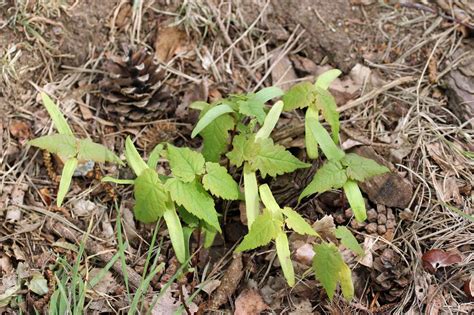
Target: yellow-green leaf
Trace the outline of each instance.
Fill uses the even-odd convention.
[[[169,178],[165,185],[166,189],[170,192],[172,200],[178,204],[186,208],[190,213],[203,220],[220,232],[221,231],[213,198],[210,196],[200,183],[195,180],[191,182],[184,182],[176,178]]]
[[[255,220],[251,226],[248,234],[244,238],[241,244],[236,248],[235,252],[240,252],[256,248],[267,244],[271,242],[271,240],[275,239],[280,231],[282,231],[282,222],[274,218],[269,211],[264,211],[263,214],[259,215]]]
[[[171,170],[174,176],[180,179],[185,182],[190,182],[194,180],[196,175],[200,175],[204,173],[204,165],[205,161],[203,156],[198,152],[192,150],[186,147],[182,148],[179,148],[172,145],[168,144],[167,148],[168,158],[170,165]]]
[[[340,226],[336,229],[335,234],[335,236],[339,239],[341,240],[342,245],[356,253],[356,254],[360,256],[364,256],[364,251],[360,245],[357,240],[348,228],[344,226]]]
[[[338,282],[341,284],[341,288],[346,299],[350,300],[353,296],[353,289],[350,270],[346,264],[337,248],[334,244],[323,242],[323,243],[314,245],[315,254],[313,260],[313,269],[317,278],[321,283],[325,289],[328,296],[332,301]]]
[[[115,154],[104,146],[96,143],[89,139],[82,139],[77,142],[78,148],[78,153],[77,157],[79,161],[84,161],[91,160],[97,162],[109,162],[116,163],[122,165],[124,164]]]
[[[191,137],[193,138],[198,134],[212,122],[217,118],[220,116],[225,114],[234,112],[232,108],[229,105],[223,104],[214,107],[207,111],[203,116],[198,122],[192,133]]]
[[[125,148],[125,156],[128,164],[132,169],[136,175],[137,176],[138,176],[146,169],[148,169],[148,166],[143,159],[142,159],[134,145],[130,137],[126,137]]]
[[[293,287],[295,283],[295,278],[293,265],[291,260],[291,256],[290,252],[288,239],[284,231],[280,231],[275,239],[277,254],[284,276],[289,286]]]
[[[226,168],[221,166],[217,163],[210,162],[206,162],[205,166],[206,168],[206,174],[203,176],[202,181],[204,188],[209,191],[214,195],[222,198],[228,200],[237,200],[240,194],[239,187],[237,183],[228,173]]]
[[[137,220],[146,223],[156,222],[163,214],[166,208],[167,203],[169,200],[169,196],[158,176],[155,170],[148,168],[141,172],[141,174],[134,180],[134,194],[135,200],[134,213]]]
[[[276,125],[280,116],[284,106],[282,101],[278,101],[278,102],[274,104],[268,113],[266,117],[262,127],[260,129],[256,134],[256,140],[268,138]]]
[[[259,214],[260,213],[259,202],[258,185],[256,175],[254,171],[250,167],[247,162],[244,164],[243,173],[244,187],[245,201],[247,221],[247,225],[250,227],[253,223]]]
[[[317,193],[321,193],[327,191],[331,189],[335,189],[340,188],[346,183],[347,179],[346,173],[339,161],[329,160],[317,171],[312,180],[305,189],[304,189],[299,198],[299,201],[305,197]]]
[[[308,106],[315,101],[314,86],[309,82],[301,82],[294,85],[284,94],[282,99],[284,103],[284,110],[288,111],[299,108],[303,108]]]
[[[52,134],[54,135],[49,135],[30,140],[27,144],[46,150],[51,153],[59,155],[62,159],[66,160],[77,155],[77,150],[76,141],[77,141],[75,137],[71,135],[59,134]]]
[[[48,112],[48,113],[53,121],[54,125],[60,134],[65,135],[73,135],[73,133],[66,120],[62,114],[59,108],[51,99],[46,93],[42,92],[41,93],[41,97],[44,105]]]
[[[307,124],[314,137],[317,141],[323,152],[326,157],[331,160],[340,160],[344,156],[344,152],[340,149],[337,146],[326,130],[319,122],[319,121],[313,118],[309,118],[305,123]]]
[[[358,181],[363,181],[371,177],[389,172],[388,168],[375,162],[374,160],[363,157],[353,153],[350,153],[345,155],[341,162],[341,163],[347,167],[346,172],[347,176],[351,179]]]
[[[73,175],[79,161],[75,158],[69,158],[64,164],[64,166],[62,172],[58,191],[57,200],[57,206],[59,207],[61,206],[65,196],[67,193],[69,189],[72,179]]]
[[[337,145],[339,141],[339,134],[340,124],[339,117],[339,113],[337,110],[337,106],[334,97],[327,91],[316,86],[317,93],[316,100],[316,105],[322,112],[324,119],[328,122],[331,127],[332,135],[332,139]]]
[[[315,236],[317,235],[316,231],[312,228],[310,224],[306,222],[302,216],[291,208],[289,207],[285,207],[281,210],[286,217],[285,221],[287,226],[299,234],[304,235],[310,235]]]
[[[311,106],[309,106],[306,111],[305,118],[305,145],[307,154],[309,159],[315,159],[317,158],[319,154],[318,149],[318,143],[311,130],[309,126],[310,120],[311,119],[318,120],[318,111]]]
[[[186,244],[184,238],[184,234],[182,226],[173,204],[171,202],[163,212],[163,217],[167,226],[171,242],[177,258],[180,263],[184,263],[186,260]]]
[[[365,203],[361,192],[357,183],[353,180],[349,180],[343,185],[344,192],[347,198],[355,217],[358,222],[363,222],[367,218],[366,211]]]
[[[327,71],[326,71],[320,75],[318,77],[315,83],[315,86],[319,87],[325,90],[327,90],[332,82],[342,73],[340,70],[336,69],[332,69]]]

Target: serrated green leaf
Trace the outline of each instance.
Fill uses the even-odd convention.
[[[163,217],[167,226],[171,242],[177,258],[180,263],[186,263],[186,244],[184,238],[184,234],[182,226],[180,220],[172,203],[170,203],[167,207],[163,213]]]
[[[282,210],[283,213],[286,217],[285,221],[287,226],[299,234],[304,235],[310,235],[314,236],[318,235],[314,229],[312,228],[310,224],[306,222],[302,216],[291,208],[285,206]]]
[[[104,176],[101,180],[101,182],[110,182],[123,185],[132,185],[134,184],[134,180],[130,179],[119,179],[108,176]]]
[[[274,86],[270,86],[270,87],[263,88],[263,89],[255,93],[254,98],[259,102],[263,103],[263,104],[274,98],[282,96],[284,94],[283,90],[278,87]]]
[[[339,113],[337,110],[337,105],[333,96],[326,90],[316,87],[317,92],[316,101],[316,105],[322,112],[323,117],[328,123],[331,127],[333,141],[337,144],[339,143],[339,130],[340,128]]]
[[[229,113],[234,112],[232,108],[228,105],[227,104],[223,104],[214,107],[208,110],[198,122],[192,132],[191,137],[193,138],[198,134],[212,122],[217,118],[222,115]]]
[[[352,179],[358,181],[364,181],[369,178],[374,176],[383,174],[390,171],[388,168],[375,162],[374,160],[363,157],[353,153],[348,153],[340,162],[347,167],[346,172],[347,176]]]
[[[82,139],[77,142],[78,149],[78,153],[77,157],[79,161],[86,161],[90,160],[101,163],[105,162],[109,162],[116,163],[120,165],[124,165],[124,163],[111,151],[104,146],[100,144],[95,143],[89,139]]]
[[[309,126],[310,120],[311,119],[318,121],[319,117],[318,116],[318,111],[311,106],[309,106],[305,114],[305,145],[308,158],[312,159],[316,159],[317,158],[319,154],[318,149],[318,144]]]
[[[153,150],[151,152],[148,158],[147,163],[148,167],[152,169],[156,169],[158,162],[162,153],[164,149],[164,145],[160,143],[161,144],[157,144]]]
[[[292,264],[290,251],[288,239],[284,231],[280,231],[275,239],[276,249],[278,258],[285,278],[289,286],[293,287],[295,283],[295,278],[293,264]]]
[[[336,69],[331,69],[319,75],[314,85],[325,90],[327,90],[332,82],[338,77],[339,77],[342,72],[340,70]]]
[[[147,168],[134,180],[134,189],[135,205],[133,209],[136,219],[145,223],[151,223],[157,221],[163,214],[167,206],[167,202],[169,202],[169,196],[158,176],[155,170]]]
[[[260,149],[255,156],[251,159],[250,164],[252,167],[259,170],[264,179],[268,174],[272,177],[286,173],[292,172],[297,169],[309,167],[311,165],[301,161],[294,156],[281,145],[275,145],[270,137],[256,142],[260,145]]]
[[[192,150],[186,147],[180,148],[176,147],[172,145],[168,144],[167,148],[168,158],[171,170],[174,176],[180,179],[185,182],[190,182],[194,180],[196,175],[200,175],[204,173],[204,166],[205,160],[203,156],[198,152]]]
[[[354,294],[354,289],[351,270],[350,269],[344,261],[343,265],[340,269],[339,276],[340,284],[342,292],[343,295],[346,300],[349,301],[353,298]]]
[[[246,211],[247,220],[247,224],[250,228],[260,212],[259,202],[258,185],[257,181],[256,174],[250,167],[247,162],[245,163],[243,169],[244,190]]]
[[[228,173],[226,168],[221,166],[217,163],[210,162],[206,162],[206,175],[203,176],[202,181],[204,188],[209,191],[214,195],[221,198],[228,200],[237,200],[239,197],[239,186],[232,177]]]
[[[28,141],[28,144],[46,150],[51,153],[54,153],[60,156],[62,159],[67,160],[68,158],[75,157],[77,154],[76,138],[72,135],[56,134],[44,136]]]
[[[280,116],[284,106],[282,101],[278,101],[278,102],[274,104],[268,113],[266,117],[262,127],[260,129],[256,134],[256,140],[261,139],[268,138],[276,125]]]
[[[240,252],[256,248],[267,244],[271,242],[271,240],[275,239],[280,231],[282,231],[282,222],[274,218],[270,212],[264,211],[265,212],[257,217],[251,226],[248,234],[244,238],[240,245],[236,248],[235,252]]]
[[[252,97],[247,100],[240,101],[238,102],[239,108],[239,113],[250,117],[255,117],[260,124],[264,124],[262,123],[264,122],[266,115],[264,110],[265,104]]]
[[[301,82],[295,85],[294,85],[284,94],[282,99],[284,103],[284,110],[288,111],[299,108],[303,108],[308,106],[315,101],[314,89],[314,85],[309,82]]]
[[[78,164],[78,160],[75,158],[69,158],[64,164],[64,165],[61,176],[57,197],[57,206],[60,207],[69,189],[72,179],[75,170]]]
[[[351,299],[353,295],[353,290],[351,276],[351,271],[345,263],[335,244],[323,242],[323,243],[314,245],[315,254],[313,260],[313,269],[317,278],[321,283],[325,289],[331,301],[333,299],[337,284],[339,281],[341,284],[341,288],[346,299]]]
[[[41,91],[41,95],[42,101],[50,116],[53,121],[54,125],[60,134],[65,135],[73,135],[73,133],[67,122],[65,118],[62,114],[59,108],[51,99],[46,93],[42,92]]]
[[[353,180],[349,180],[343,185],[344,192],[347,198],[355,217],[358,222],[363,222],[367,218],[366,211],[365,203],[361,192],[357,183]]]
[[[219,162],[221,155],[226,151],[228,143],[229,137],[229,131],[233,129],[235,124],[234,120],[231,115],[226,114],[217,118],[199,133],[203,139],[203,146],[202,153],[207,161],[215,162]]]
[[[323,126],[318,121],[313,118],[309,118],[306,123],[308,124],[309,128],[322,150],[326,157],[331,160],[340,160],[345,155],[343,151],[337,147],[333,140],[329,134]]]
[[[146,169],[148,169],[148,166],[139,154],[130,137],[126,137],[125,148],[125,155],[128,165],[131,167],[134,172],[136,176],[138,176]]]
[[[248,137],[244,134],[240,134],[235,136],[232,143],[233,149],[225,155],[229,158],[231,164],[240,167],[244,161],[248,161],[252,159],[259,152],[260,148],[260,144],[255,142],[255,136]]]
[[[339,239],[341,240],[342,245],[351,250],[361,257],[365,255],[364,251],[360,245],[357,240],[348,228],[344,226],[338,226],[338,227],[335,232],[335,236]]]
[[[215,207],[213,198],[206,192],[201,184],[195,180],[191,182],[184,182],[176,178],[169,178],[165,185],[166,189],[170,192],[172,200],[186,208],[190,213],[203,220],[220,232],[221,232],[217,214]]]
[[[327,191],[331,189],[335,189],[340,188],[346,183],[347,179],[346,173],[342,166],[341,162],[337,161],[329,160],[316,172],[311,182],[305,188],[299,197],[299,201],[305,197],[317,193],[321,193]]]

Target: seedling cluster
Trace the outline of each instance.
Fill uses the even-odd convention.
[[[331,70],[318,77],[315,83],[303,82],[294,86],[286,93],[276,87],[265,88],[256,93],[231,96],[213,103],[195,102],[190,107],[201,111],[200,119],[192,132],[192,137],[200,136],[204,140],[201,152],[184,147],[180,148],[167,143],[158,144],[151,152],[146,161],[141,157],[130,138],[125,141],[125,155],[127,163],[136,175],[135,180],[106,177],[102,181],[133,185],[135,202],[134,210],[135,218],[143,223],[151,223],[163,218],[167,226],[171,242],[177,258],[182,264],[190,260],[189,241],[192,233],[196,228],[205,233],[204,246],[211,246],[215,236],[221,229],[216,203],[218,199],[244,201],[249,232],[237,248],[238,252],[249,250],[275,242],[277,255],[284,275],[290,287],[296,284],[287,232],[291,230],[299,234],[315,237],[313,265],[314,274],[320,281],[331,300],[339,282],[344,296],[349,300],[354,295],[350,269],[344,261],[336,245],[320,237],[312,227],[300,214],[290,207],[278,205],[268,185],[258,183],[267,176],[274,177],[312,165],[301,161],[282,146],[274,143],[271,134],[283,111],[290,111],[298,108],[305,109],[305,141],[308,160],[318,158],[320,147],[327,160],[319,169],[310,183],[301,193],[299,200],[314,194],[342,187],[357,221],[364,221],[366,217],[365,203],[357,183],[388,171],[386,167],[352,153],[346,153],[339,148],[339,115],[334,98],[328,91],[329,84],[340,75],[340,70]],[[77,139],[56,105],[43,93],[43,102],[59,133],[31,140],[30,144],[58,155],[64,162],[56,204],[60,206],[69,188],[74,170],[80,161],[123,163],[113,152],[89,139]],[[363,250],[347,227],[337,227],[334,235],[347,248],[362,256]],[[166,163],[170,172],[165,174],[157,171],[158,163]],[[331,134],[321,125],[320,116],[327,122],[331,129]],[[280,96],[281,100],[268,107],[267,102]],[[241,178],[241,185],[233,178]]]

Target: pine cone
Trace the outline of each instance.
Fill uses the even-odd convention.
[[[334,215],[335,221],[339,224],[346,224],[350,222],[351,227],[355,230],[372,235],[377,236],[381,236],[390,241],[393,240],[394,232],[396,224],[396,220],[391,208],[387,208],[382,205],[377,205],[377,210],[372,208],[367,211],[367,220],[360,223],[353,219],[353,214],[350,208],[344,211],[337,211]]]
[[[168,101],[170,94],[162,84],[165,77],[165,72],[145,49],[140,49],[135,51],[131,50],[123,56],[109,56],[103,67],[104,71],[108,73],[107,77],[103,79],[99,82],[102,97],[107,101],[105,107],[107,113],[113,118],[122,121],[147,121],[161,118],[174,111],[174,106]]]
[[[370,278],[372,281],[372,288],[374,292],[379,292],[380,296],[379,301],[382,305],[388,303],[398,301],[411,281],[411,275],[409,267],[405,263],[400,255],[392,249],[385,245],[376,250],[374,254],[374,260],[373,267],[370,272]]]

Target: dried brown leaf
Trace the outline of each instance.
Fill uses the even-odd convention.
[[[243,269],[242,254],[240,253],[235,254],[231,263],[221,280],[221,283],[216,292],[208,303],[208,309],[218,309],[222,305],[226,303],[228,299],[235,291],[243,275]]]
[[[458,252],[450,251],[452,252],[447,252],[443,250],[439,249],[433,249],[424,253],[422,257],[422,264],[425,270],[429,272],[434,274],[438,268],[443,267],[450,266],[459,263],[463,260],[462,256]]]
[[[182,51],[186,45],[188,40],[187,36],[185,32],[176,27],[164,27],[158,31],[154,46],[155,50],[155,57],[161,62],[166,63],[171,60],[174,55],[179,51]]]
[[[235,302],[235,310],[234,315],[252,315],[259,314],[263,311],[269,308],[269,307],[264,301],[260,294],[257,290],[252,288],[253,289],[246,289],[240,293],[238,297]]]

